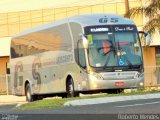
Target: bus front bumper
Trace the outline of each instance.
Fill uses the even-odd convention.
[[[126,88],[140,88],[144,87],[144,79],[142,78],[139,78],[135,79],[125,79],[109,80],[100,80],[102,79],[96,80],[90,79],[88,85],[89,83],[88,87],[89,85],[89,90],[93,90],[104,89],[119,89],[123,88],[121,89]]]

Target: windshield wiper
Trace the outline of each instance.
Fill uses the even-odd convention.
[[[113,52],[114,53],[114,57],[115,59],[116,51],[115,47],[112,42],[113,41],[109,41],[111,45],[110,47],[110,51],[106,54],[110,54],[108,53]],[[108,55],[105,63],[104,68],[105,69],[106,69],[106,65],[107,66],[109,61],[111,57],[109,56]],[[112,69],[113,69],[113,68],[112,67]]]
[[[107,66],[111,58],[111,56],[112,54],[110,54],[109,56],[108,54],[104,67],[102,68],[107,69]],[[107,53],[109,54],[110,52],[114,52],[114,54],[115,54],[115,49],[113,48]],[[112,56],[114,56],[114,60],[115,59],[115,55],[114,55]],[[113,67],[112,68],[113,70]]]
[[[110,67],[103,67],[104,70],[108,72],[113,72],[114,71],[114,67],[112,66],[108,66]]]
[[[132,64],[128,59],[126,55],[123,55],[123,56],[127,62],[128,66],[131,68],[133,68],[133,65]]]

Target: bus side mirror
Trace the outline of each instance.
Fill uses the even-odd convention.
[[[86,37],[84,35],[82,38],[83,47],[86,49],[88,48],[88,41]]]
[[[151,41],[151,37],[149,32],[139,31],[139,34],[142,34],[145,38],[144,37],[145,41],[145,45],[148,46],[149,46]]]
[[[146,46],[149,46],[151,41],[151,37],[149,33],[147,32],[144,33],[146,42]]]
[[[88,39],[83,35],[85,34],[80,33],[79,35],[82,39],[83,48],[87,49],[88,47],[88,43],[89,45]]]

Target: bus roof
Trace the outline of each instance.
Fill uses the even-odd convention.
[[[127,18],[125,18],[119,15],[115,14],[85,14],[83,15],[78,15],[71,17],[60,20],[59,20],[43,25],[33,28],[29,29],[14,36],[12,37],[17,37],[25,35],[31,33],[39,31],[50,28],[56,26],[67,23],[71,23],[72,22],[80,24],[82,27],[96,25],[118,25],[129,24],[133,24],[135,23],[131,20]]]

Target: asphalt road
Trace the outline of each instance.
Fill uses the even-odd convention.
[[[125,120],[123,119],[127,116],[125,115],[130,115],[129,117],[136,119],[138,118],[141,119],[145,120],[149,118],[150,116],[150,119],[159,120],[160,118],[160,98],[157,98],[155,99],[135,100],[119,102],[107,103],[103,104],[91,105],[79,106],[69,107],[65,107],[54,109],[45,109],[33,110],[21,111],[14,109],[14,106],[16,105],[12,105],[0,106],[0,111],[2,114],[1,118],[14,117],[12,118],[16,118],[12,120],[44,120],[53,119],[55,118],[56,120],[61,119],[79,120],[84,119],[89,120],[87,119],[98,120],[104,119],[107,120]],[[12,116],[7,116],[9,115],[14,115]],[[148,116],[145,115],[147,114]]]
[[[16,105],[17,104],[11,104],[9,105],[0,105],[0,114],[3,113],[7,112],[11,112],[15,109]]]
[[[39,110],[25,111],[17,111],[15,112],[24,113],[42,114],[109,114],[126,113],[134,113],[132,114],[139,113],[159,113],[160,115],[160,98],[156,99],[140,100],[129,101],[117,102],[101,104],[92,105],[78,106],[70,107],[66,107],[54,109],[43,109]]]

